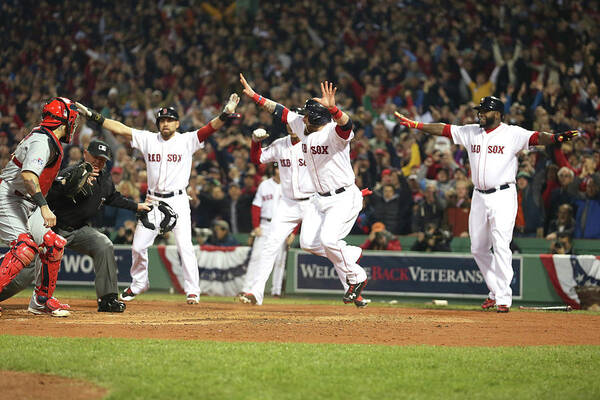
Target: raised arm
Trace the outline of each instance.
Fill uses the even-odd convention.
[[[313,98],[313,99],[328,109],[337,125],[336,130],[337,135],[344,139],[348,139],[353,125],[350,117],[336,106],[335,99],[335,95],[337,88],[330,82],[326,81],[321,83],[322,98]]]
[[[235,110],[239,102],[239,97],[236,93],[232,93],[230,97],[221,114],[211,120],[208,124],[201,128],[197,131],[197,135],[200,142],[205,140],[217,130],[221,128],[229,118],[239,118],[241,115],[235,113]]]
[[[84,115],[91,121],[95,123],[99,126],[104,128],[116,135],[125,137],[130,141],[132,137],[132,128],[129,127],[118,121],[106,118],[96,111],[81,104],[76,101],[76,105],[80,112]]]
[[[240,72],[240,81],[243,87],[243,93],[250,98],[257,104],[269,112],[281,118],[283,123],[287,123],[285,117],[289,111],[286,107],[270,99],[264,97],[256,93],[246,80],[244,76]]]

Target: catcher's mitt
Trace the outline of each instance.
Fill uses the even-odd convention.
[[[161,235],[172,230],[175,226],[177,221],[177,215],[171,207],[166,203],[162,201],[159,201],[158,210],[162,212],[163,217],[160,223],[160,233]],[[147,229],[153,230],[157,229],[155,225],[149,221],[148,213],[153,210],[154,206],[152,204],[149,211],[137,211],[137,217]]]
[[[93,166],[88,162],[82,162],[72,167],[61,171],[61,175],[57,179],[61,181],[63,185],[63,192],[74,201],[76,196],[86,198],[92,194],[92,186],[89,181],[90,174],[93,172]]]

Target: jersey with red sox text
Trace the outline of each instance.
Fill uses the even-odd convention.
[[[301,143],[292,144],[291,137],[287,136],[276,140],[267,147],[262,149],[260,160],[261,163],[278,162],[281,185],[282,196],[291,199],[300,199],[307,198],[315,192],[314,186],[308,172],[302,151]],[[299,187],[302,181],[302,189]]]
[[[514,182],[518,167],[518,160],[517,153],[529,148],[529,139],[535,132],[517,126],[501,123],[498,127],[489,132],[475,124],[460,126],[451,125],[451,133],[454,143],[464,146],[468,153],[473,183],[476,189],[484,190],[497,187],[504,184]]]
[[[292,131],[302,140],[302,150],[313,183],[317,192],[321,193],[334,191],[339,188],[346,187],[355,183],[355,175],[350,160],[350,143],[355,133],[351,131],[347,139],[340,137],[336,131],[337,123],[331,122],[325,125],[319,130],[305,136],[305,124],[301,115],[293,112],[287,112],[287,122]],[[302,191],[305,188],[301,186]]]
[[[192,164],[192,155],[198,150],[204,147],[204,143],[199,141],[196,131],[181,133],[177,132],[168,140],[164,140],[160,133],[132,129],[131,145],[143,153],[147,169],[147,182],[149,190],[159,192],[170,192],[188,187]]]
[[[282,195],[281,185],[273,180],[273,178],[269,178],[261,183],[258,188],[252,203],[253,206],[261,207],[261,211],[260,215],[261,219],[272,219],[275,209],[277,206]]]

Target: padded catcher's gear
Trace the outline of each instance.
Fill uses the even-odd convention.
[[[88,180],[93,171],[93,167],[89,162],[83,162],[78,164],[74,167],[68,168],[60,172],[65,174],[56,178],[62,182],[64,179],[63,190],[66,196],[74,200],[77,195],[81,195],[85,198],[89,197],[92,193],[92,187]]]
[[[163,201],[159,201],[158,210],[164,215],[160,223],[160,233],[161,235],[172,230],[175,226],[177,221],[178,216],[174,211],[167,203]],[[148,213],[154,209],[154,205],[150,205],[150,211],[138,211],[137,214],[138,219],[140,220],[145,227],[151,230],[155,230],[156,226],[150,222],[148,217]]]

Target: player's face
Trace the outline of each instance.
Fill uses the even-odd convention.
[[[85,151],[84,156],[85,161],[89,162],[93,167],[95,172],[97,172],[101,171],[104,167],[106,163],[106,159],[102,157],[98,157],[93,155],[87,151]]]
[[[159,121],[159,130],[162,136],[166,138],[168,138],[172,136],[179,127],[179,121],[169,118],[161,118]]]
[[[500,113],[496,111],[478,111],[477,115],[480,123],[480,127],[487,129],[493,128],[500,124],[501,120],[500,119]]]

